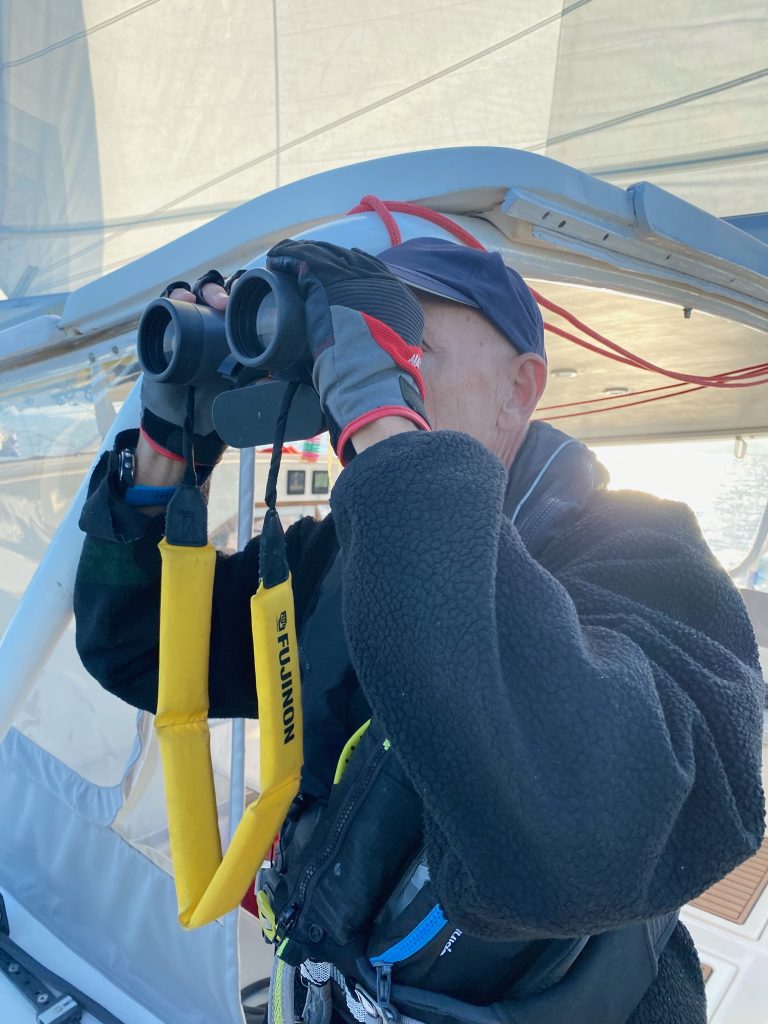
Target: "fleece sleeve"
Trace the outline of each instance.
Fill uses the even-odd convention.
[[[351,656],[367,698],[383,722],[406,771],[424,800],[428,861],[444,911],[466,931],[495,939],[590,934],[677,908],[755,851],[764,827],[759,771],[763,689],[751,627],[737,593],[706,547],[688,509],[639,495],[597,495],[588,511],[545,551],[541,564],[532,558],[502,509],[507,473],[494,457],[465,434],[401,434],[356,456],[336,485],[331,499],[344,563],[344,616]]]

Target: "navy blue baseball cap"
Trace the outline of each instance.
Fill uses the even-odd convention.
[[[530,290],[518,273],[505,265],[499,253],[476,250],[445,239],[430,237],[422,237],[409,240],[379,253],[378,257],[396,277],[416,289],[458,302],[477,309],[504,335],[519,352],[533,352],[545,358],[543,323],[539,307]]]

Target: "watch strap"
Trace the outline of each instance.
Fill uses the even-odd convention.
[[[164,487],[135,485],[127,487],[123,494],[123,501],[130,506],[148,506],[167,505],[177,488],[173,486]]]

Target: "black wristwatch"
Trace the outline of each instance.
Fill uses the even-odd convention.
[[[119,494],[124,497],[126,489],[135,485],[135,450],[130,448],[125,448],[118,453],[117,460],[117,471],[116,475]]]

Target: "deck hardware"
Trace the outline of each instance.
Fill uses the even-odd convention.
[[[37,1014],[37,1024],[79,1024],[82,1016],[82,1010],[74,1000],[69,996],[63,996],[54,1004],[47,1009]]]
[[[683,314],[685,319],[690,319],[692,314],[692,307],[683,307]]]
[[[0,971],[8,975],[17,991],[35,1010],[37,1024],[80,1024],[84,1012],[90,1012],[95,1019],[105,1024],[121,1024],[117,1017],[41,964],[15,943],[10,936],[10,928],[4,900],[0,894]]]

